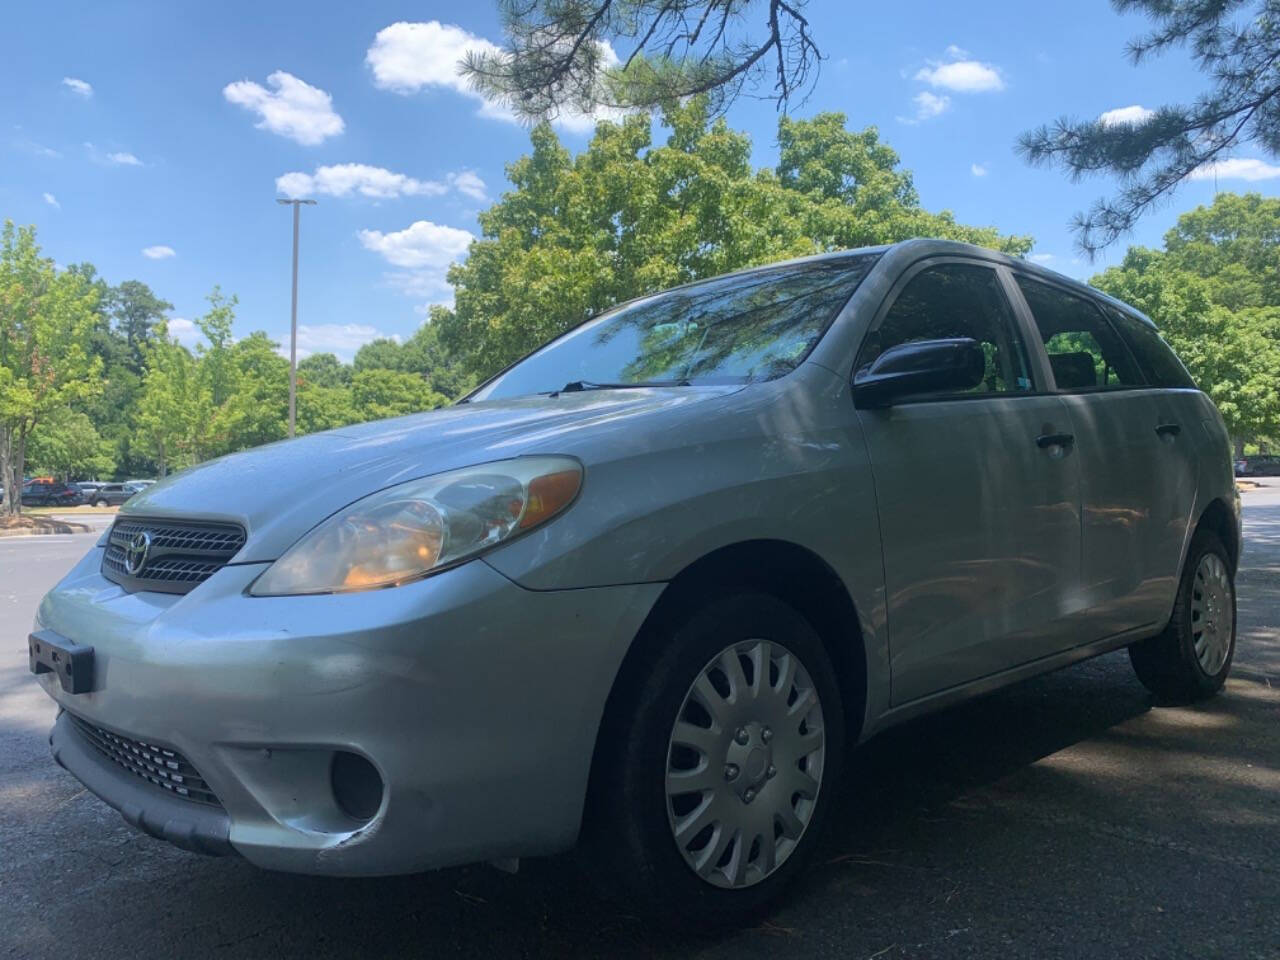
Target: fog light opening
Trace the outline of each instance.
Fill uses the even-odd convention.
[[[336,804],[346,815],[363,822],[371,820],[380,808],[384,786],[380,774],[369,760],[355,753],[339,751],[334,754],[331,766],[331,785]]]

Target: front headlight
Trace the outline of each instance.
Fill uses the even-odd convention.
[[[252,596],[271,596],[335,593],[399,585],[450,567],[550,520],[574,501],[583,480],[580,462],[560,455],[518,458],[450,471],[388,488],[353,503],[312,529],[270,566],[248,590]]]

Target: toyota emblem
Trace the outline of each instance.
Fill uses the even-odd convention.
[[[146,565],[152,541],[150,533],[146,531],[140,531],[131,538],[126,548],[124,562],[126,572],[134,577],[140,574]]]

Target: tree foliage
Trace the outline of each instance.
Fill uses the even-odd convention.
[[[1118,12],[1144,14],[1154,23],[1151,31],[1129,43],[1128,53],[1136,65],[1176,47],[1187,47],[1209,80],[1209,88],[1191,103],[1164,105],[1144,119],[1123,123],[1065,118],[1022,135],[1019,147],[1030,162],[1059,165],[1076,179],[1095,173],[1119,176],[1122,185],[1117,197],[1098,201],[1087,214],[1078,214],[1075,223],[1080,247],[1091,255],[1129,232],[1142,215],[1173,192],[1184,179],[1227,156],[1240,145],[1252,142],[1273,156],[1280,153],[1280,7],[1275,0],[1111,0]]]
[[[1179,218],[1177,225],[1165,234],[1165,250],[1132,247],[1119,267],[1111,268],[1093,279],[1094,285],[1146,312],[1220,410],[1239,451],[1244,442],[1280,436],[1280,296],[1274,272],[1280,249],[1280,202],[1251,195],[1221,195],[1212,206],[1197,208]],[[1254,271],[1271,263],[1269,274]]]
[[[647,117],[600,124],[588,148],[574,158],[545,123],[532,131],[532,151],[506,168],[512,189],[479,217],[483,236],[472,244],[467,260],[448,273],[457,298],[453,310],[435,309],[431,325],[445,350],[458,358],[471,376],[484,377],[594,313],[646,293],[740,268],[819,252],[928,235],[970,241],[1021,255],[1031,247],[1030,239],[957,224],[949,213],[932,214],[921,207],[909,173],[874,129],[848,131],[843,114],[821,114],[810,120],[780,120],[778,169],[752,169],[750,138],[711,118],[707,102],[697,99],[663,113],[670,134],[665,144],[655,145]]]
[[[507,49],[468,53],[462,71],[480,93],[512,108],[517,115],[534,122],[551,119],[565,112],[591,113],[599,108],[665,108],[694,96],[703,97],[718,114],[740,93],[766,86],[779,108],[806,92],[822,58],[803,12],[808,0],[498,0],[508,44]]]
[[[50,474],[61,478],[109,476],[115,469],[111,443],[102,438],[88,415],[81,411],[63,407],[54,411],[34,428],[29,438],[26,453],[27,462],[34,468],[33,472]]]
[[[21,488],[28,443],[33,431],[56,412],[93,395],[98,388],[101,362],[87,349],[94,326],[98,289],[78,270],[57,270],[52,260],[41,256],[33,227],[17,227],[7,220],[0,234],[0,483],[6,490],[5,510],[11,517],[20,512],[20,497],[14,494]]]

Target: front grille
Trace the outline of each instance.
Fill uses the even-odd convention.
[[[222,806],[214,793],[192,764],[181,753],[116,734],[92,724],[76,715],[67,712],[74,727],[99,753],[135,775],[174,795],[191,801],[217,806]]]
[[[149,590],[173,593],[185,593],[211,576],[234,557],[245,543],[245,532],[235,524],[165,520],[128,517],[117,519],[111,529],[102,562],[102,572],[107,578],[132,590]],[[129,566],[130,550],[139,540],[140,535],[145,535],[147,548],[140,568],[131,571]]]

